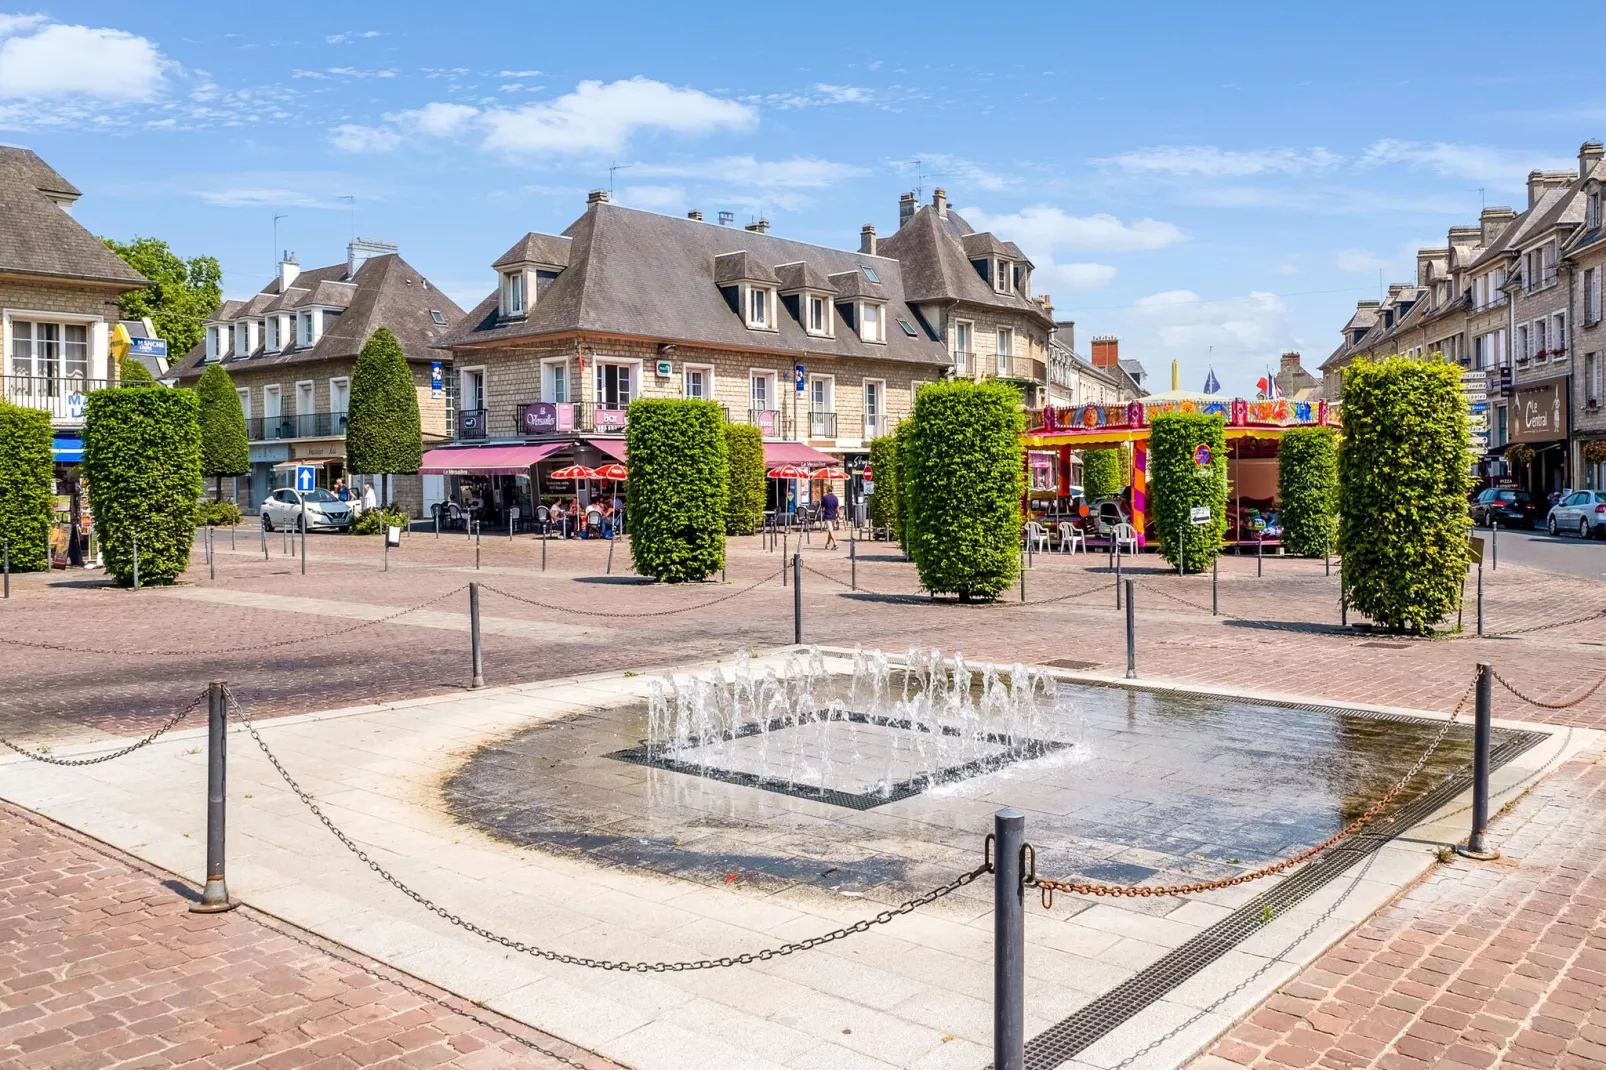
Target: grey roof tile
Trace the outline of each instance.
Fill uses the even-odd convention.
[[[530,232],[522,238],[491,266],[496,270],[522,263],[531,263],[546,266],[565,267],[569,264],[571,243],[568,237]]]
[[[1025,259],[1014,246],[1012,252],[990,235],[979,235],[951,208],[944,217],[931,205],[922,206],[898,231],[878,243],[879,252],[900,261],[907,299],[915,303],[954,301],[1027,313],[1039,318],[1047,329],[1052,327],[1052,319],[1037,301],[1018,293],[1000,294],[972,267],[965,244],[977,245],[983,239],[1007,254]]]
[[[5,219],[0,228],[0,270],[29,275],[125,283],[131,291],[149,282],[45,194],[77,196],[79,191],[29,149],[0,146],[0,215]]]

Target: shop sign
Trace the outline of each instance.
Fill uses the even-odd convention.
[[[1499,392],[1501,397],[1511,397],[1513,393],[1512,369],[1510,365],[1502,365],[1499,369]]]
[[[1547,442],[1566,438],[1568,433],[1566,409],[1566,378],[1559,378],[1540,383],[1518,385],[1515,390],[1509,418],[1511,442]]]
[[[671,361],[667,360],[660,360],[656,362],[656,374],[660,377],[670,377],[673,373],[673,365]]]
[[[762,410],[757,413],[757,424],[763,437],[775,437],[777,433],[776,429],[777,423],[777,413],[773,410]]]
[[[290,447],[286,443],[253,445],[249,446],[249,459],[251,463],[276,463],[290,460]]]
[[[527,435],[551,433],[557,431],[558,407],[555,403],[538,402],[520,406],[520,419],[522,432]]]
[[[599,408],[594,411],[594,423],[597,431],[623,431],[627,424],[627,409],[605,409]]]
[[[444,375],[443,362],[431,362],[430,376],[431,392],[431,398],[441,398],[444,393]]]

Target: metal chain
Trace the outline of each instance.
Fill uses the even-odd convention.
[[[159,650],[111,649],[92,648],[25,640],[0,635],[0,643],[70,653],[84,653],[102,655],[154,657],[159,656],[218,656],[257,652],[338,637],[389,622],[445,600],[466,590],[469,585],[465,584],[430,600],[375,619],[363,621],[350,627],[286,639],[239,647],[222,648]]]
[[[171,729],[197,709],[207,698],[207,691],[202,691],[193,701],[170,716],[163,724],[135,743],[117,751],[87,759],[61,759],[28,750],[4,738],[0,738],[1,745],[30,760],[58,766],[77,767],[95,765],[121,757],[147,746]]]
[[[1198,894],[1240,885],[1284,872],[1310,859],[1358,833],[1375,819],[1421,771],[1455,724],[1477,684],[1474,678],[1422,754],[1404,775],[1380,798],[1352,822],[1325,840],[1295,855],[1250,872],[1216,880],[1183,885],[1151,886],[1110,885],[1032,877],[1028,882],[1041,889],[1044,908],[1051,908],[1054,892],[1099,896],[1154,897]]]
[[[309,794],[294,780],[238,705],[231,692],[227,693],[229,711],[245,728],[289,788],[336,839],[385,882],[443,920],[509,950],[564,964],[614,971],[642,973],[682,972],[745,965],[809,950],[882,925],[952,893],[993,870],[990,861],[926,893],[875,915],[821,935],[754,952],[711,959],[670,962],[635,962],[589,958],[557,952],[503,936],[453,913],[405,884],[368,855],[331,821]]]
[[[1564,710],[1580,704],[1594,695],[1606,682],[1606,674],[1600,677],[1585,690],[1573,698],[1563,702],[1549,702],[1531,697],[1522,691],[1496,671],[1491,668],[1491,675],[1503,688],[1522,701],[1530,705],[1549,710]]]
[[[1486,633],[1484,637],[1504,637],[1525,634],[1599,620],[1606,614],[1606,610],[1598,610],[1591,613],[1577,617],[1561,621],[1540,624],[1496,633]],[[1460,638],[1477,638],[1477,636],[1464,634]]]
[[[628,612],[616,612],[588,609],[572,606],[551,604],[528,598],[493,586],[482,584],[483,589],[521,603],[548,610],[611,619],[631,619],[668,616],[710,607],[743,595],[772,580],[780,573],[766,576],[747,587],[739,589],[706,602],[664,610]]]
[[[1093,586],[1050,598],[1033,600],[1022,602],[1011,601],[1000,597],[990,601],[981,601],[966,603],[955,603],[968,608],[1018,608],[1051,604],[1077,598],[1099,591],[1107,589],[1108,584],[1101,582]],[[849,583],[805,563],[804,570],[846,589],[882,597],[901,597],[913,599],[920,597],[918,593],[897,595],[886,592],[878,592],[862,586],[853,589]]]

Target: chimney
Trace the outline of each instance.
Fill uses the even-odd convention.
[[[916,201],[913,192],[908,192],[900,196],[899,207],[899,224],[900,228],[912,218],[916,211]]]
[[[1493,242],[1516,217],[1515,211],[1508,206],[1486,207],[1480,215],[1480,225],[1483,245],[1487,246]]]
[[[730,211],[720,211],[718,214],[718,223],[722,226],[729,226],[733,224],[734,220],[734,213]]]
[[[939,187],[934,189],[932,206],[935,208],[939,218],[946,219],[948,214],[948,204],[945,189]]]
[[[694,220],[701,221],[703,218],[701,211],[695,209],[688,212],[687,218]]]
[[[1118,338],[1111,336],[1097,336],[1092,339],[1091,348],[1091,359],[1094,366],[1104,368],[1116,366],[1119,359],[1119,345]]]
[[[596,189],[589,192],[586,203],[589,205],[609,202],[609,196],[607,191],[602,189]]]
[[[286,250],[279,266],[280,270],[281,293],[291,286],[300,273],[298,262],[294,254]]]
[[[1600,163],[1603,157],[1603,147],[1602,142],[1595,140],[1590,140],[1583,143],[1579,152],[1579,178],[1583,179],[1588,177],[1596,164]]]
[[[761,218],[745,226],[745,230],[761,234],[767,234],[769,229],[769,222],[766,218]]]
[[[1051,295],[1045,293],[1037,296],[1036,300],[1039,304],[1044,314],[1052,320],[1053,310]]]
[[[1056,340],[1072,351],[1075,352],[1075,321],[1055,321],[1053,332]]]
[[[1286,352],[1281,355],[1281,368],[1285,369],[1301,367],[1301,354],[1296,351],[1294,352]]]
[[[867,223],[861,229],[861,237],[859,251],[864,254],[877,255],[877,241],[875,227]]]
[[[348,260],[345,278],[351,280],[366,260],[374,256],[399,253],[398,247],[392,243],[358,238],[354,237],[348,245]]]

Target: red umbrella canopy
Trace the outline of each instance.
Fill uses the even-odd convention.
[[[787,464],[769,470],[767,474],[768,478],[777,479],[806,479],[810,477],[810,473],[805,469],[793,464]]]
[[[596,478],[614,481],[626,481],[628,476],[628,471],[625,465],[613,461],[596,469],[594,474]]]
[[[816,479],[837,480],[848,479],[848,474],[842,469],[835,466],[827,466],[826,468],[814,471],[811,477]]]
[[[551,473],[549,478],[557,480],[576,480],[600,478],[597,471],[583,465],[575,464],[557,470]]]

